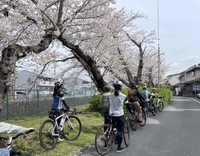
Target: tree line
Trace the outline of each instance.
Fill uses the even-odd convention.
[[[0,44],[0,98],[2,101],[5,97],[7,89],[7,85],[10,81],[12,74],[16,71],[17,65],[28,65],[33,66],[34,64],[41,65],[45,68],[46,67],[59,62],[65,62],[66,66],[62,69],[61,75],[72,70],[78,74],[87,71],[87,75],[91,78],[98,90],[102,93],[104,85],[116,78],[120,79],[127,87],[132,82],[139,84],[141,81],[147,83],[149,87],[156,85],[158,71],[157,67],[158,63],[157,58],[158,58],[157,49],[155,45],[156,39],[155,31],[147,31],[139,27],[135,24],[137,19],[144,19],[148,18],[144,14],[126,10],[122,8],[118,10],[114,7],[115,0],[85,0],[81,1],[77,0],[23,0],[0,0],[0,21],[1,25]],[[162,51],[160,64],[161,68],[161,79],[168,68],[166,62],[164,53]],[[66,49],[60,53],[54,50],[59,48]]]

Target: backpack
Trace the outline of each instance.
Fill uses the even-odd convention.
[[[110,107],[109,94],[103,94],[102,97],[101,101],[102,99],[101,103],[102,101],[102,106],[103,110],[109,110]]]
[[[142,91],[141,94],[144,98],[145,99],[147,99],[148,98],[146,92],[147,91]]]

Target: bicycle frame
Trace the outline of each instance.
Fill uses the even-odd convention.
[[[160,101],[161,101],[161,98],[159,96],[156,102],[156,106],[158,106]]]
[[[59,133],[55,133],[55,131],[56,129],[62,131],[66,120],[67,120],[68,124],[70,125],[73,130],[74,128],[69,118],[68,113],[69,112],[66,112],[64,113],[59,116],[55,118],[55,124],[53,129],[52,130],[52,136],[59,136]],[[58,124],[58,120],[61,119],[59,126]]]
[[[12,149],[12,141],[21,137],[24,137],[26,135],[22,133],[20,133],[14,136],[8,137],[4,137],[0,136],[0,140],[4,141],[4,142],[6,146],[5,148],[7,148],[10,152]]]

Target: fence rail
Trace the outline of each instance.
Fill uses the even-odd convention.
[[[36,115],[45,112],[49,111],[53,102],[53,98],[51,93],[46,92],[38,90],[13,90],[9,90],[6,96],[6,103],[3,107],[3,111],[0,114],[0,120],[7,120],[13,118],[19,117]],[[73,91],[69,93],[65,93],[65,99],[68,104],[70,107],[74,107],[82,105],[87,104],[92,96],[99,94],[99,92],[95,90],[73,90]]]

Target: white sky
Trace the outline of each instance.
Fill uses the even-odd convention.
[[[200,41],[199,37],[200,33],[200,0],[158,0],[159,8],[159,31],[160,45],[161,51],[165,52],[167,63],[171,65],[171,68],[167,75],[174,74],[181,72],[196,64],[200,63],[200,51],[199,49]],[[117,2],[115,6],[118,8],[125,7],[128,11],[139,12],[144,14],[148,16],[147,20],[143,19],[137,20],[137,25],[144,29],[149,31],[154,30],[158,31],[157,8],[157,0],[116,0]]]

